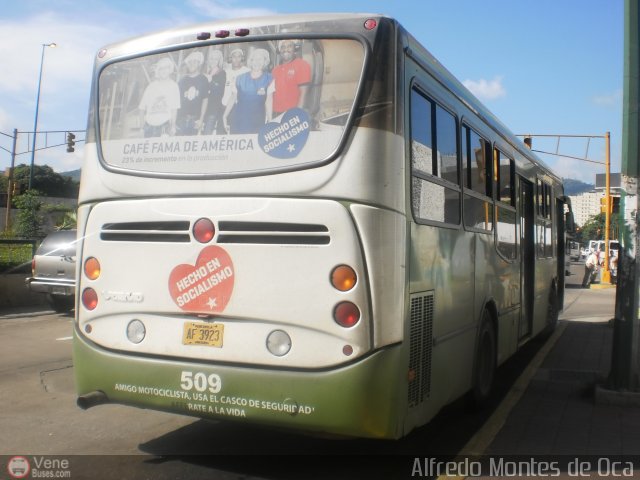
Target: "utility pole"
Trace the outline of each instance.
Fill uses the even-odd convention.
[[[601,279],[601,283],[611,283],[609,263],[609,259],[610,251],[609,253],[610,228],[612,205],[612,199],[610,193],[610,132],[606,132],[605,137],[606,148],[605,169],[605,198],[606,202],[605,204],[606,208],[605,213],[605,251],[604,268],[602,272]]]
[[[624,31],[624,84],[623,107],[623,140],[621,176],[623,189],[620,212],[621,228],[621,249],[619,253],[618,282],[616,297],[612,363],[606,387],[619,392],[638,392],[640,388],[640,324],[639,313],[640,238],[638,188],[640,165],[640,148],[639,133],[640,123],[638,107],[640,99],[640,9],[638,0],[625,0]],[[633,220],[625,222],[625,212],[633,212]]]
[[[15,128],[13,132],[13,137],[11,155],[11,165],[9,170],[8,181],[7,203],[6,212],[5,225],[5,229],[7,232],[10,230],[11,222],[11,205],[12,201],[13,179],[14,168],[15,164],[17,138],[18,132]]]

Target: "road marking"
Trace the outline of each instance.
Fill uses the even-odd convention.
[[[74,337],[71,336],[67,336],[69,337],[65,337],[57,338],[56,341],[63,341],[70,340]]]

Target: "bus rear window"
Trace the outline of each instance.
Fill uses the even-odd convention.
[[[129,59],[107,65],[99,75],[99,133],[102,161],[109,166],[142,173],[176,175],[249,175],[293,169],[325,161],[337,151],[353,107],[364,64],[365,51],[361,42],[349,39],[284,39],[286,40],[216,45],[190,48]]]

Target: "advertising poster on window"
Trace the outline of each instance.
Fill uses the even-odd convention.
[[[109,64],[101,72],[99,82],[100,107],[99,111],[100,143],[103,160],[109,165],[135,171],[172,174],[238,174],[285,168],[324,161],[336,151],[353,108],[364,60],[363,46],[355,40],[284,39],[278,41],[248,42],[191,48],[139,57]]]

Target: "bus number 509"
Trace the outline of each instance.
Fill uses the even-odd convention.
[[[194,373],[189,371],[182,371],[181,376],[181,383],[180,385],[183,390],[189,391],[195,388],[196,391],[203,392],[207,390],[212,393],[219,393],[222,387],[222,382],[220,376],[213,373],[208,376],[202,372],[198,372]]]

